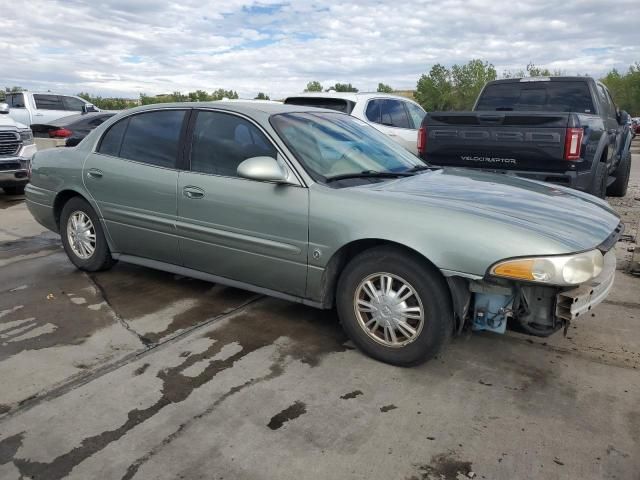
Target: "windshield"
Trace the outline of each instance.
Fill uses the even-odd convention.
[[[338,113],[286,113],[272,116],[271,123],[280,136],[313,178],[317,181],[325,182],[329,178],[340,175],[357,174],[363,172],[404,172],[414,167],[424,165],[419,159],[383,134],[356,118]]]

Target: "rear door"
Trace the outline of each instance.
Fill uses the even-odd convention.
[[[63,101],[63,97],[58,95],[44,94],[33,94],[36,109],[33,115],[32,123],[43,124],[49,123],[59,118],[74,114],[70,111],[67,111]]]
[[[178,265],[181,263],[178,248],[178,240],[176,235],[177,191],[178,176],[177,163],[181,151],[180,144],[185,126],[186,109],[167,109],[145,112],[125,117],[110,127],[101,138],[96,151],[88,156],[83,171],[85,185],[97,203],[102,217],[117,252]]]
[[[622,129],[617,120],[617,110],[612,100],[608,91],[604,85],[597,83],[598,96],[602,111],[600,112],[604,122],[606,135],[607,135],[609,148],[607,161],[611,162],[615,160],[615,157],[619,150],[621,138]]]
[[[285,185],[239,178],[236,167],[245,159],[257,156],[279,158],[278,151],[263,130],[247,118],[226,112],[201,110],[192,121],[192,139],[187,154],[190,161],[190,171],[180,172],[178,188],[178,232],[181,236],[180,249],[186,267],[245,283],[298,296],[304,296],[306,283],[308,236],[308,189],[301,186]]]

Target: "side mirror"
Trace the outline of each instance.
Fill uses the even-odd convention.
[[[82,113],[96,112],[98,111],[96,107],[92,104],[85,104],[83,105],[82,106]]]
[[[10,112],[9,105],[6,103],[0,103],[0,114],[9,114]]]
[[[279,183],[289,183],[288,178],[288,173],[285,167],[281,166],[275,158],[264,156],[249,158],[240,163],[236,170],[239,177],[261,181],[267,181]]]

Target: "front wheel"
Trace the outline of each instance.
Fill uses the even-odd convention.
[[[62,243],[66,253],[73,264],[80,269],[91,272],[109,269],[115,262],[112,257],[98,217],[87,201],[79,197],[72,197],[64,206],[61,213],[60,227]]]
[[[360,349],[375,359],[398,366],[409,366],[419,364],[433,358],[449,340],[453,326],[453,316],[448,288],[440,273],[417,256],[392,247],[378,247],[366,251],[353,258],[345,268],[338,283],[337,306],[340,319],[347,334]]]

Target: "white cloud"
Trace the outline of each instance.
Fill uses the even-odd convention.
[[[621,0],[613,4],[599,0],[560,2],[549,0],[526,2],[481,0],[403,1],[386,2],[362,0],[349,2],[328,0],[315,4],[307,0],[184,0],[166,3],[155,0],[104,0],[99,3],[79,0],[30,0],[26,9],[5,7],[0,41],[3,63],[0,85],[19,85],[29,88],[75,93],[81,90],[103,95],[137,96],[138,92],[159,93],[180,90],[231,88],[248,97],[262,91],[276,98],[302,90],[309,80],[320,80],[325,86],[337,81],[350,82],[362,90],[374,89],[381,80],[397,88],[413,88],[419,76],[435,63],[452,64],[480,57],[493,63],[498,71],[523,68],[529,62],[570,73],[588,73],[597,77],[613,67],[623,68],[640,59],[640,30],[633,23],[638,7],[636,0]]]

